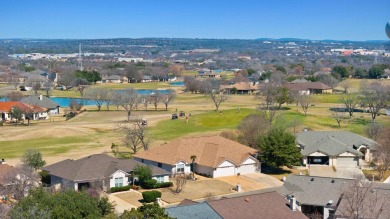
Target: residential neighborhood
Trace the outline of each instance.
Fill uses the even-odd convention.
[[[223,1],[143,1],[67,0],[63,1],[3,1],[0,8],[1,29],[0,34],[0,219],[242,219],[390,219],[390,31],[389,2],[385,1]]]

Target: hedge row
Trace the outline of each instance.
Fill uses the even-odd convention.
[[[128,191],[131,187],[131,185],[127,185],[129,186],[115,187],[110,188],[110,192],[112,193],[124,191]]]
[[[153,179],[149,179],[151,180],[145,180],[142,184],[142,188],[146,189],[161,188],[172,187],[174,183],[170,182],[157,183],[157,181]]]
[[[157,198],[161,198],[161,192],[157,191],[144,191],[146,192],[142,192],[142,194],[144,202],[148,203],[156,201]]]

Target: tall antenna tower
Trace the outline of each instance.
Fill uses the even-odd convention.
[[[82,55],[81,46],[81,42],[79,45],[79,51],[78,64],[79,70],[82,71],[84,70],[82,63]]]

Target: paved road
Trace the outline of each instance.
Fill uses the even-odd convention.
[[[282,186],[283,184],[284,183],[275,178],[271,176],[261,173],[254,173],[252,174],[248,174],[237,176],[235,176],[219,177],[215,179],[231,184],[232,186],[236,186],[237,184],[241,185],[242,191],[250,191],[269,188]]]
[[[336,172],[331,166],[327,166],[323,165],[324,166],[310,166],[309,171],[309,175],[312,176],[330,177],[343,178],[347,178],[347,179],[364,177],[364,175],[361,169],[354,167],[336,167]]]

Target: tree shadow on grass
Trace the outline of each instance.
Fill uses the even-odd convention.
[[[292,172],[291,170],[283,169],[284,168],[279,168],[263,165],[262,164],[261,171],[261,172],[269,175],[276,175],[287,174],[291,174]]]

